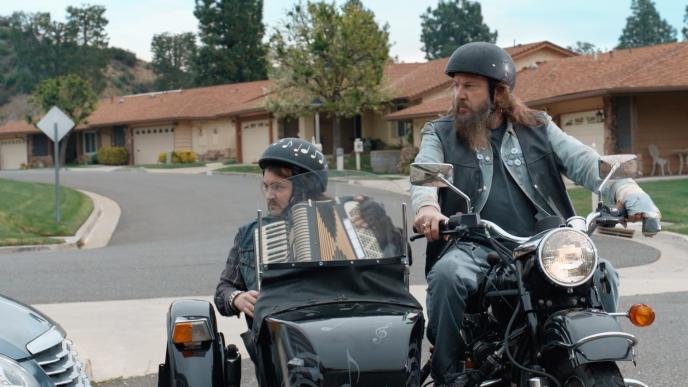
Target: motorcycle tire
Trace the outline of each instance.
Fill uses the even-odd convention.
[[[625,383],[617,365],[612,362],[605,362],[603,363],[591,363],[585,364],[574,369],[571,369],[560,377],[563,382],[562,387],[625,387]]]
[[[420,364],[421,358],[420,344],[416,343],[416,344],[411,345],[408,355],[407,364],[406,363],[407,372],[406,387],[419,387],[421,383],[421,368]]]

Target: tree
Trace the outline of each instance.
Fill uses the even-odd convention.
[[[440,0],[435,10],[428,7],[426,12],[421,15],[421,39],[426,59],[431,60],[450,56],[456,48],[466,43],[477,41],[483,41],[495,43],[497,38],[497,31],[491,32],[489,28],[483,21],[480,3],[467,0]]]
[[[30,99],[31,104],[40,112],[45,113],[54,106],[58,107],[66,114],[78,125],[86,120],[86,119],[96,108],[98,101],[98,97],[91,85],[89,81],[84,79],[77,75],[72,74],[45,80],[38,84]],[[61,163],[64,165],[66,154],[65,150],[69,140],[71,132],[62,139],[60,147]]]
[[[100,91],[106,86],[104,71],[110,61],[110,54],[108,50],[108,38],[105,31],[108,21],[104,15],[106,10],[105,6],[84,4],[80,7],[67,6],[66,33],[70,43],[74,47],[69,51],[74,55],[70,63],[70,72],[83,75],[89,79],[96,90]]]
[[[152,64],[153,70],[157,76],[156,83],[157,90],[165,90],[183,88],[189,87],[193,85],[193,76],[191,73],[191,67],[194,56],[196,52],[195,35],[189,32],[187,33],[176,34],[164,33],[154,35],[151,45],[151,50],[153,53],[153,59]]]
[[[196,85],[211,85],[267,79],[266,48],[262,41],[264,33],[264,27],[262,20],[263,0],[195,0],[195,9],[194,14],[199,22],[199,38],[202,43],[195,58],[195,71]]]
[[[595,52],[597,51],[597,47],[593,44],[588,42],[577,41],[575,45],[576,46],[568,46],[567,49],[571,51],[575,52],[581,55],[591,55]]]
[[[619,39],[618,49],[633,48],[672,42],[676,42],[676,29],[669,24],[666,20],[661,18],[652,0],[632,0],[631,6],[632,14],[627,18],[625,26]]]
[[[14,73],[11,77],[19,92],[29,92],[39,81],[72,73],[87,77],[98,91],[105,86],[103,72],[108,63],[107,39],[104,31],[107,21],[103,15],[105,8],[101,6],[91,6],[85,5],[80,8],[71,7],[67,9],[67,23],[53,21],[49,13],[28,14],[21,12],[15,12],[8,18],[6,35],[12,49]]]
[[[333,151],[340,146],[340,118],[351,117],[367,109],[378,110],[390,99],[382,87],[384,67],[389,58],[388,25],[378,26],[371,11],[364,8],[359,0],[349,0],[339,8],[333,3],[317,2],[297,5],[289,12],[282,28],[276,31],[270,40],[271,69],[270,78],[275,82],[266,101],[266,108],[278,117],[302,115],[312,111],[312,102],[317,98],[322,104],[318,111],[331,114],[333,121]]]
[[[682,28],[682,32],[684,39],[684,40],[688,40],[688,4],[686,7],[683,21],[685,26]]]

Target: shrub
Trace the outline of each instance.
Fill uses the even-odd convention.
[[[398,170],[399,168],[400,173],[408,175],[410,172],[410,164],[414,162],[416,156],[419,150],[412,146],[406,146],[401,149],[400,158],[398,165]]]
[[[127,149],[123,147],[103,147],[98,150],[97,155],[97,159],[100,164],[109,165],[125,165],[129,163],[129,153]]]
[[[195,152],[191,151],[175,151],[180,161],[178,162],[185,164],[195,163],[198,159],[198,158]]]
[[[171,160],[173,164],[186,164],[195,163],[198,159],[196,153],[192,151],[173,151],[172,154],[172,160]],[[161,163],[166,163],[167,159],[167,152],[162,152],[159,154],[158,161]]]

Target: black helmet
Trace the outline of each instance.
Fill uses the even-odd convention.
[[[310,172],[315,172],[308,175],[317,177],[318,182],[317,186],[320,194],[325,191],[327,187],[327,161],[324,155],[314,144],[298,138],[283,138],[267,147],[257,162],[262,170],[270,164],[284,165],[291,168],[295,175],[304,174]]]
[[[491,43],[483,42],[471,42],[463,45],[456,49],[449,59],[445,69],[445,73],[452,78],[455,73],[467,73],[481,75],[493,80],[500,81],[508,84],[512,91],[515,86],[516,76],[515,65],[510,55],[503,49]]]

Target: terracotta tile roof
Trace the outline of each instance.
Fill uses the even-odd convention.
[[[548,41],[542,41],[538,42],[524,44],[520,44],[513,46],[504,48],[512,57],[515,60],[529,53],[546,47],[561,53],[568,56],[577,56],[578,54]]]
[[[452,101],[451,100],[451,95],[443,95],[432,100],[424,101],[420,104],[386,115],[384,118],[388,120],[405,120],[419,117],[440,116],[445,114],[450,109]]]
[[[265,88],[269,87],[271,81],[258,81],[242,83],[198,88],[183,90],[135,95],[102,99],[96,110],[81,127],[91,127],[152,122],[158,121],[201,118],[210,118],[233,115],[250,107],[261,106],[257,100],[263,95]]]
[[[578,97],[587,94],[605,94],[615,92],[681,89],[688,89],[688,65],[688,42],[681,42],[631,49],[618,50],[600,54],[596,58],[588,55],[552,60],[540,64],[534,69],[525,69],[518,72],[515,93],[526,102],[533,104]]]
[[[388,65],[385,71],[386,80],[395,99],[408,99],[412,100],[427,92],[436,88],[445,86],[450,84],[451,80],[444,73],[444,68],[449,58],[444,58],[423,63],[395,64]]]
[[[596,59],[592,56],[577,56],[558,59],[540,63],[536,69],[525,69],[518,72],[515,94],[530,105],[535,105],[592,95],[599,95],[617,92],[635,92],[665,90],[688,90],[688,72],[680,69],[688,69],[688,41],[633,49],[618,50],[598,55]],[[444,112],[451,102],[451,96],[444,96],[385,116],[386,119],[396,120],[435,115]]]
[[[5,134],[29,134],[40,133],[40,130],[25,121],[10,121],[6,123],[1,125],[0,126],[0,135]]]
[[[449,58],[443,58],[422,63],[410,63],[394,64],[388,65],[385,71],[385,75],[393,94],[396,99],[406,98],[411,100],[419,98],[423,94],[436,88],[448,86],[450,83],[450,79],[444,75],[444,70]],[[504,48],[513,58],[517,59],[532,52],[546,47],[569,56],[576,56],[576,54],[559,46],[547,41],[542,41],[529,44],[521,44],[516,46]]]
[[[95,112],[79,128],[117,125],[122,124],[138,124],[186,119],[204,119],[265,111],[262,107],[265,90],[273,84],[270,80],[260,81],[145,94],[108,98],[101,100]],[[385,79],[395,99],[417,99],[429,91],[448,86],[451,80],[442,73],[449,58],[445,58],[423,63],[411,63],[391,64],[385,67]],[[516,57],[546,45],[566,51],[560,47],[547,42],[539,42],[531,44],[517,46],[505,49]]]

